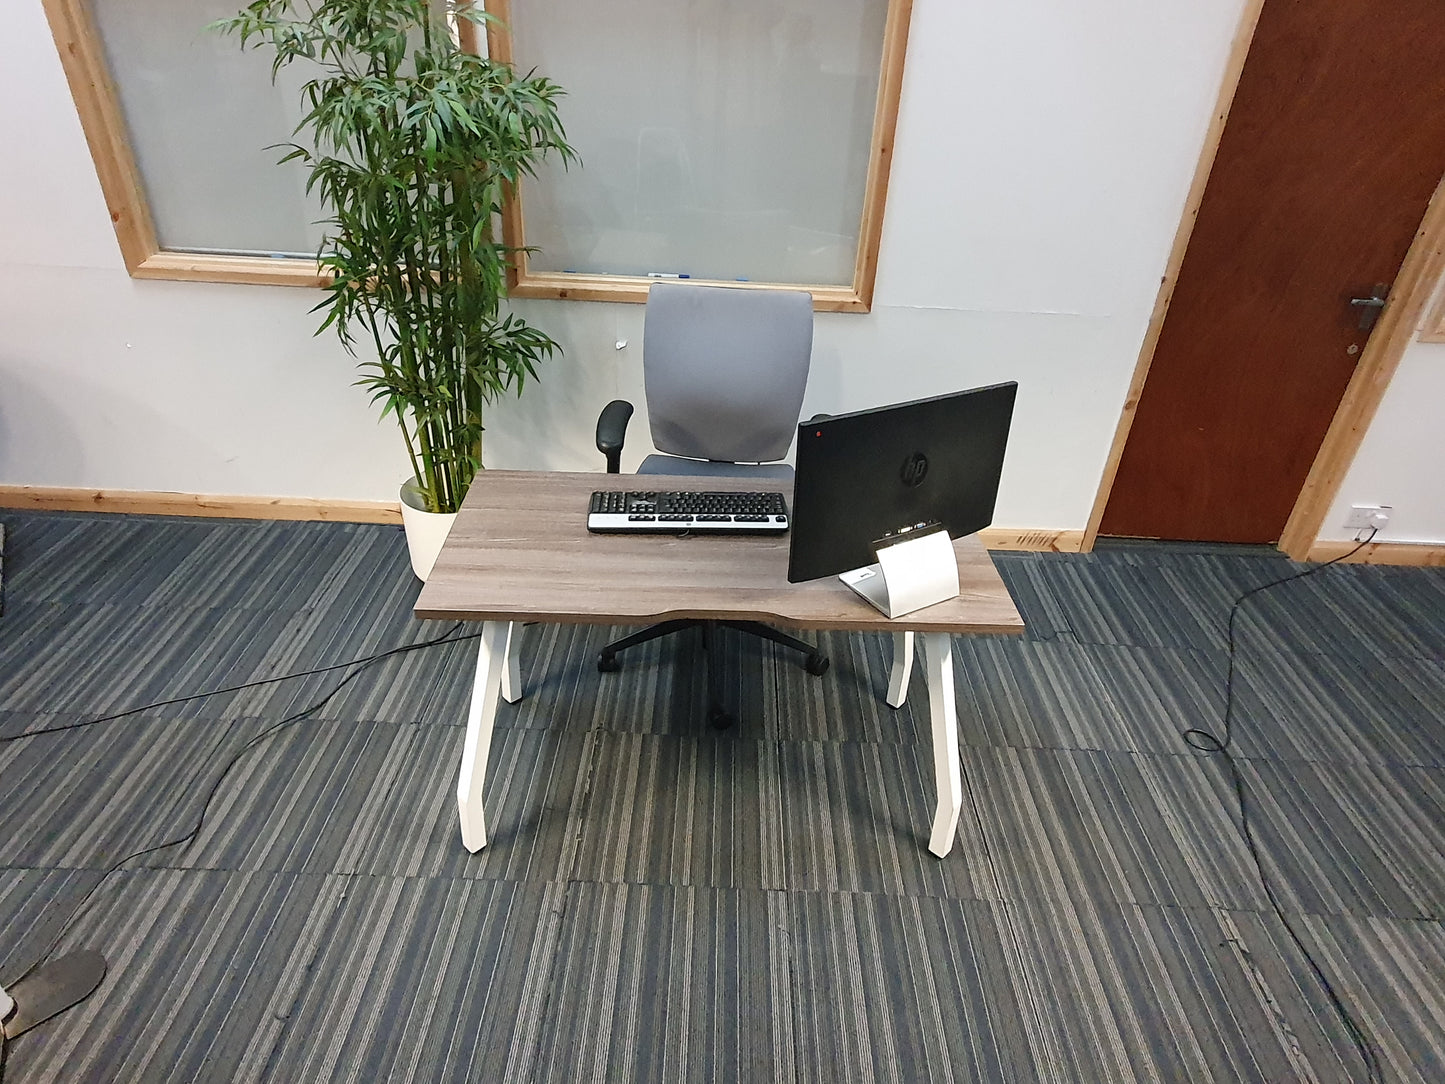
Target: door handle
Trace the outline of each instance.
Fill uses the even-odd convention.
[[[1389,285],[1385,283],[1376,283],[1372,296],[1363,298],[1351,298],[1349,302],[1350,306],[1360,309],[1358,328],[1367,331],[1372,328],[1387,300]]]

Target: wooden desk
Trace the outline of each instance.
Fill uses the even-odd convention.
[[[887,700],[895,708],[904,702],[913,655],[913,634],[921,632],[931,710],[938,801],[928,849],[942,858],[952,846],[962,799],[950,635],[954,633],[1022,633],[1024,625],[986,550],[974,536],[953,542],[959,565],[960,596],[897,619],[887,619],[833,576],[794,585],[787,582],[788,538],[753,536],[596,535],[586,531],[586,511],[591,491],[601,489],[756,489],[757,481],[602,474],[484,471],[475,479],[414,610],[418,618],[483,621],[458,790],[463,843],[476,852],[487,840],[481,797],[498,698],[515,702],[521,694],[512,623],[523,621],[640,625],[675,618],[757,621],[798,629],[884,630],[894,634],[894,658]]]

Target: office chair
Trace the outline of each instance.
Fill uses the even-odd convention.
[[[813,313],[811,296],[802,291],[741,288],[681,283],[654,283],[649,291],[644,320],[643,359],[645,392],[653,443],[660,453],[646,456],[636,473],[695,476],[703,489],[707,478],[755,478],[762,484],[792,480],[793,468],[777,461],[788,453],[798,422],[811,356]],[[601,672],[620,670],[619,651],[692,626],[701,627],[708,674],[709,721],[717,730],[730,726],[734,720],[722,709],[717,668],[713,662],[716,622],[688,619],[665,621],[609,643],[597,658]],[[602,410],[597,427],[597,448],[606,456],[608,473],[618,473],[627,424],[635,407],[625,400],[614,400]],[[759,623],[723,621],[726,626],[802,652],[807,672],[816,676],[828,670],[829,660],[806,642]]]

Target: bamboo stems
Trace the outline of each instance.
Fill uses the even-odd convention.
[[[319,259],[332,272],[322,329],[333,325],[344,346],[355,354],[352,324],[364,326],[376,355],[362,360],[360,381],[386,413],[396,413],[409,462],[430,511],[455,511],[481,462],[483,408],[501,394],[517,391],[558,344],[514,316],[499,317],[509,250],[493,241],[494,191],[502,178],[513,183],[549,152],[574,161],[555,107],[561,90],[542,77],[518,78],[509,66],[461,52],[445,28],[432,25],[428,0],[317,0],[314,7],[291,0],[258,2],[217,27],[238,34],[243,46],[270,46],[278,69],[298,57],[314,61],[322,72],[302,88],[307,112],[297,128],[313,145],[293,148],[331,216]],[[478,19],[468,0],[447,4],[453,18]]]

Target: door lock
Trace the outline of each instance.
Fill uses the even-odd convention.
[[[1372,296],[1364,298],[1352,298],[1349,302],[1350,306],[1357,307],[1360,311],[1358,326],[1360,330],[1369,331],[1373,327],[1379,315],[1380,311],[1386,303],[1390,284],[1382,283],[1376,283]]]

